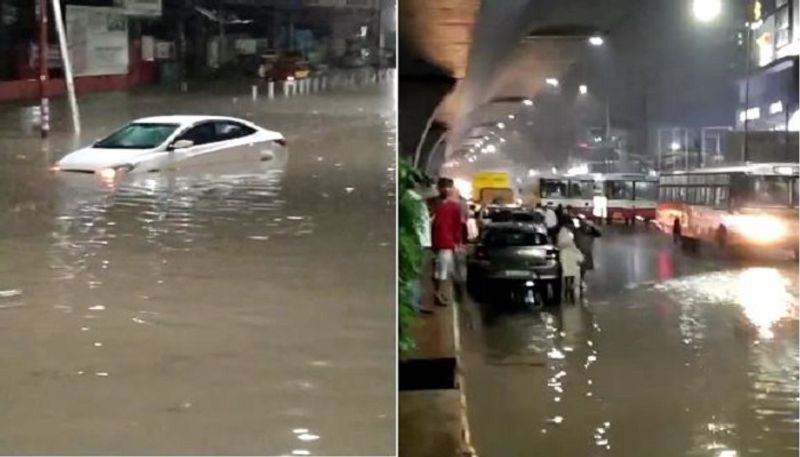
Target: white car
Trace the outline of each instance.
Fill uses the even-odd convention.
[[[121,173],[157,172],[169,166],[186,167],[255,160],[272,160],[276,153],[282,152],[286,145],[285,137],[280,133],[260,127],[248,121],[231,117],[209,116],[172,115],[144,118],[133,121],[105,138],[88,147],[69,153],[56,163],[54,170],[61,173],[94,173],[106,180],[114,179]]]

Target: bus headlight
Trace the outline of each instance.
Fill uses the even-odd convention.
[[[767,243],[777,241],[786,235],[786,226],[781,220],[773,216],[765,215],[735,215],[726,217],[724,221],[729,229],[738,232],[754,242],[759,243]]]

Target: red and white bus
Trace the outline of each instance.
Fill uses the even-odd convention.
[[[662,174],[659,181],[659,199],[656,217],[656,223],[660,229],[684,245],[691,246],[697,241],[711,241],[723,246],[732,245],[764,247],[769,246],[791,249],[797,254],[798,238],[798,170],[800,166],[796,163],[765,163],[721,168],[702,169],[683,173]]]
[[[533,184],[533,191],[542,205],[570,206],[577,212],[583,213],[589,216],[593,215],[595,197],[606,197],[606,213],[609,220],[621,220],[631,223],[636,220],[650,221],[655,218],[658,190],[658,182],[656,177],[639,174],[594,174],[592,175],[560,176],[541,177]]]

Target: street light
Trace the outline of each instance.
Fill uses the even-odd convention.
[[[558,87],[559,85],[559,80],[555,78],[546,78],[545,82],[549,85],[554,87]]]
[[[680,144],[677,142],[672,142],[670,146],[670,148],[674,153],[674,151],[678,151],[680,148]]]
[[[583,95],[587,94],[588,93],[588,89],[587,85],[583,84],[582,83],[579,87],[579,93]]]
[[[523,105],[528,106],[533,106],[533,101],[529,99],[524,99],[522,102]]]
[[[505,123],[501,122],[499,122],[496,124],[498,128],[502,130],[503,128],[504,130],[506,126]]]
[[[604,40],[602,36],[596,35],[592,36],[588,39],[589,44],[593,46],[601,46],[604,44]]]
[[[721,0],[693,0],[692,9],[694,15],[696,19],[702,22],[711,22],[719,16],[721,12]]]

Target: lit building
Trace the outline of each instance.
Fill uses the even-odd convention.
[[[797,130],[798,95],[798,56],[800,52],[800,0],[761,0],[753,3],[751,30],[751,70],[749,78],[739,82],[739,101],[736,116],[736,129],[744,129],[746,122],[748,130],[761,131],[778,130]]]

